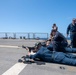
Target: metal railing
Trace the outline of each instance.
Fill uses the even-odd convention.
[[[48,39],[49,35],[48,33],[32,33],[28,32],[30,33],[20,32],[0,32],[0,39]]]

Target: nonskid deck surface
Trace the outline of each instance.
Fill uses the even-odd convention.
[[[33,46],[35,42],[39,41],[38,40],[34,41],[36,40],[0,40],[0,46],[3,46],[1,47],[0,48],[0,75],[76,75],[76,67],[72,66],[57,64],[53,63],[39,62],[39,61],[35,63],[19,63],[18,60],[19,59],[23,56],[24,56],[28,53],[27,52],[25,49],[21,48],[21,45],[27,45],[28,47],[28,43],[30,47],[32,45]]]

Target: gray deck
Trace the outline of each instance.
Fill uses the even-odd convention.
[[[1,47],[0,48],[0,75],[1,75],[5,72],[15,64],[18,63],[18,59],[27,54],[27,51],[25,49],[21,48],[22,45],[31,46],[33,46],[35,42],[40,41],[38,40],[21,40],[17,39],[19,40],[15,40],[9,39],[10,40],[6,39],[8,40],[2,39],[0,39],[0,45],[4,45]],[[38,63],[27,64],[27,66],[18,74],[21,75],[76,75],[76,67],[71,66],[63,65],[58,64],[50,63],[36,62]],[[20,48],[9,47],[10,46],[17,46]],[[7,45],[8,47],[6,47]],[[63,69],[64,68],[66,69]]]

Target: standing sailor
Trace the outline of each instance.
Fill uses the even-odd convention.
[[[69,26],[67,28],[67,38],[68,36],[70,31],[70,33],[71,45],[72,47],[76,47],[76,19],[73,19],[71,24],[69,24]]]

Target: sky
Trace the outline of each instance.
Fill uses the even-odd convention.
[[[0,32],[31,32],[46,33],[50,33],[50,32],[52,28],[53,23],[56,23],[58,27],[58,30],[62,33],[66,34],[66,30],[68,25],[72,22],[72,18],[76,18],[76,0],[0,0]]]

